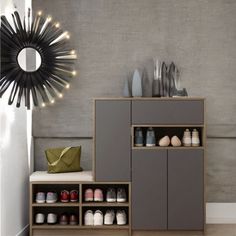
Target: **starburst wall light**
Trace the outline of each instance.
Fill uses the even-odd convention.
[[[54,103],[56,98],[64,97],[62,92],[64,88],[69,88],[71,78],[75,76],[74,63],[77,58],[75,50],[71,49],[68,40],[71,38],[68,32],[62,30],[58,22],[53,22],[50,16],[44,17],[40,10],[32,19],[29,12],[22,22],[17,11],[12,14],[13,24],[11,24],[5,16],[1,16],[1,27],[0,31],[1,45],[1,67],[0,90],[0,99],[9,88],[10,92],[8,103],[11,106],[15,100],[16,107],[20,107],[22,100],[24,100],[25,105],[29,110],[31,106],[31,96],[34,105],[43,107],[50,103]],[[34,66],[29,66],[30,63]]]

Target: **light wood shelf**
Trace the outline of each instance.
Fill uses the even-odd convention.
[[[98,203],[90,202],[92,203],[82,203],[82,207],[129,207],[129,203],[128,202],[122,203],[115,202],[113,203],[104,202]]]
[[[34,203],[33,202],[32,207],[79,207],[81,204],[77,202],[78,203],[70,203],[72,202],[66,203],[62,203],[59,202],[55,203]]]
[[[182,146],[178,147],[169,146],[165,147],[158,146],[150,147],[142,146],[144,147],[132,147],[132,149],[141,150],[148,150],[152,149],[150,150],[157,149],[186,149],[188,150],[195,149],[193,150],[198,149],[204,149],[204,147],[202,146],[196,147],[190,146],[192,147],[186,147]]]

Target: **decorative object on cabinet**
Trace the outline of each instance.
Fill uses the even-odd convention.
[[[142,78],[138,70],[136,69],[134,72],[132,82],[132,96],[135,97],[142,97],[143,94],[142,89]]]
[[[1,16],[1,40],[2,50],[0,90],[0,96],[1,98],[7,89],[11,89],[10,95],[7,104],[12,105],[16,97],[16,107],[20,107],[22,99],[24,96],[25,105],[29,110],[31,106],[30,101],[31,96],[35,107],[36,106],[41,106],[43,107],[47,104],[54,103],[57,97],[63,97],[62,92],[64,88],[69,88],[70,78],[76,75],[76,71],[74,69],[74,61],[77,57],[74,50],[70,49],[68,42],[70,36],[68,32],[61,29],[58,22],[53,23],[51,16],[44,18],[40,10],[31,21],[30,10],[22,23],[18,12],[16,10],[12,16],[14,26],[11,25],[9,20],[4,16]],[[35,60],[35,63],[30,68],[26,60],[27,55],[31,56],[31,60]]]
[[[161,76],[162,72],[161,74],[162,63],[161,61],[157,59],[158,60],[154,60],[154,74],[153,87],[152,85],[153,89],[152,89],[153,91],[153,97],[161,97]]]
[[[131,92],[129,84],[129,79],[126,79],[124,83],[123,96],[126,97],[131,97]]]
[[[144,67],[143,71],[142,76],[143,74],[142,79],[142,83],[143,97],[152,97],[152,84],[149,79],[148,76],[147,70]]]

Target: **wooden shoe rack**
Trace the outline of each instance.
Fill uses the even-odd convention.
[[[87,229],[88,230],[126,230],[130,235],[131,229],[131,210],[130,206],[131,192],[131,186],[129,182],[115,182],[111,183],[103,182],[65,182],[61,181],[52,182],[45,181],[41,182],[30,182],[30,193],[31,197],[30,202],[30,236],[35,235],[40,235],[46,231],[48,235],[55,235],[55,231],[60,230],[68,230],[73,231],[70,233],[75,233],[79,234],[79,231]],[[117,225],[115,220],[113,225],[92,226],[88,226],[84,225],[84,214],[86,210],[92,210],[93,212],[98,209],[102,211],[105,216],[106,209],[113,209],[116,213],[116,210],[125,210],[127,217],[127,225]],[[78,202],[74,203],[69,202],[67,203],[61,203],[59,199],[56,203],[35,203],[36,192],[46,192],[51,191],[57,192],[60,197],[60,190],[67,190],[69,191],[74,189],[79,191],[79,198]],[[46,218],[48,213],[54,213],[58,215],[58,221],[60,214],[65,213],[71,214],[70,213],[76,214],[79,220],[78,225],[60,225],[57,220],[57,224],[50,225],[46,223]],[[116,202],[112,203],[105,202],[106,190],[111,187],[116,189],[120,187],[126,189],[127,198],[127,202],[121,203]],[[87,188],[92,188],[93,190],[97,188],[103,189],[104,198],[104,202],[85,202],[84,197],[84,193]],[[35,215],[38,213],[43,213],[45,216],[45,224],[35,224]]]

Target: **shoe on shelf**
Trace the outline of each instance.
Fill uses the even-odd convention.
[[[70,201],[73,202],[77,202],[78,201],[78,197],[79,195],[77,190],[71,190],[70,193]]]
[[[97,202],[102,202],[103,200],[103,193],[101,189],[95,189],[94,194],[94,201]]]
[[[169,146],[170,142],[170,140],[169,136],[165,136],[159,140],[159,146],[164,147],[165,147]]]
[[[198,133],[197,129],[194,129],[192,132],[192,137],[191,142],[192,146],[196,147],[199,146],[200,146],[199,131]]]
[[[66,190],[62,190],[60,196],[60,201],[63,203],[68,203],[69,201],[70,195],[69,191]]]
[[[62,225],[68,225],[69,219],[68,220],[68,215],[66,213],[62,213],[64,214],[61,214],[59,221],[59,224]]]
[[[118,188],[117,193],[117,202],[121,202],[119,203],[123,202],[126,202],[127,200],[126,192],[124,188]]]
[[[37,213],[35,217],[35,223],[38,224],[44,224],[45,220],[45,215],[41,213]]]
[[[36,203],[41,203],[39,204],[45,203],[46,198],[45,197],[45,193],[43,192],[38,192],[36,195]]]
[[[46,199],[46,203],[56,203],[57,201],[57,193],[53,192],[48,192],[47,195]]]
[[[100,210],[96,210],[94,214],[94,224],[95,226],[99,226],[103,225],[103,214]]]
[[[124,210],[118,210],[116,214],[116,217],[117,225],[126,225],[127,223],[127,218],[126,214]]]
[[[156,142],[155,133],[154,129],[151,127],[149,127],[146,134],[146,146],[149,147],[156,146]]]
[[[88,226],[94,225],[94,216],[92,211],[91,210],[87,210],[85,213],[84,218],[84,223],[87,227]]]
[[[181,142],[179,138],[177,136],[173,136],[171,139],[171,144],[173,147],[177,147],[181,146]]]
[[[72,225],[77,225],[78,223],[78,218],[75,214],[71,214],[69,220],[69,224]]]
[[[142,147],[143,145],[143,133],[141,128],[137,127],[135,130],[135,136],[134,145],[137,147]]]
[[[106,201],[109,202],[116,202],[117,198],[116,197],[116,192],[114,188],[109,188],[107,191],[106,197]]]
[[[94,195],[93,190],[89,188],[90,189],[86,189],[85,192],[85,200],[86,202],[91,201],[95,200],[94,199]]]
[[[192,139],[191,138],[191,134],[189,130],[190,129],[186,129],[184,132],[183,139],[182,140],[183,146],[187,146],[185,147],[191,146]]]
[[[50,224],[56,224],[57,222],[57,215],[53,213],[49,213],[47,216],[47,223]]]
[[[114,210],[107,210],[105,214],[104,220],[104,224],[107,225],[113,225],[114,223],[115,215]]]

